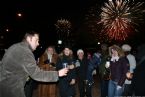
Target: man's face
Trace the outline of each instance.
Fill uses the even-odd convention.
[[[27,40],[32,49],[32,50],[36,50],[37,46],[39,46],[39,38],[38,34],[33,35],[35,36],[30,37],[29,36]]]
[[[48,49],[48,53],[52,55],[54,52],[53,48],[49,47]]]

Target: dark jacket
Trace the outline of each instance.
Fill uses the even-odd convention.
[[[129,69],[129,65],[128,61],[126,57],[123,57],[119,58],[119,60],[114,62],[112,61],[110,61],[110,65],[111,75],[111,80],[116,81],[114,82],[118,82],[118,85],[121,86],[124,84],[126,77],[126,73],[127,73]]]
[[[87,79],[91,84],[93,81],[93,75],[92,74],[95,69],[99,66],[101,61],[100,54],[98,53],[94,53],[91,59],[90,59],[88,63],[87,75]]]
[[[50,72],[52,71],[44,71],[39,68],[36,64],[36,62],[34,56],[30,47],[26,42],[22,42],[15,44],[10,47],[6,52],[2,60],[2,63],[0,65],[0,97],[25,97],[24,91],[24,87],[28,77],[30,77],[29,76],[35,80],[39,81],[48,82],[53,82],[58,80],[58,73],[56,71]]]
[[[80,66],[76,68],[77,78],[80,80],[78,81],[87,80],[87,75],[88,63],[88,59],[84,57],[82,60],[78,59],[78,60],[80,64]]]
[[[75,94],[75,89],[74,85],[70,85],[71,80],[76,78],[76,74],[75,69],[69,69],[69,71],[67,75],[68,76],[60,77],[59,80],[59,87],[60,95],[61,97],[65,97],[74,96]],[[61,56],[58,60],[57,64],[56,65],[56,69],[59,70],[63,68],[64,68],[63,65],[63,63],[68,63],[66,64],[71,65],[75,62],[72,61],[74,61],[72,57],[71,59],[69,56],[62,55],[64,56]]]
[[[132,81],[133,91],[136,97],[137,96],[145,96],[145,59],[141,64],[137,65],[136,70],[135,68],[134,73]]]
[[[141,97],[145,96],[145,44],[144,44],[140,46],[139,46],[136,58],[137,58],[137,65],[135,70],[134,71],[133,77],[132,81],[133,91],[136,97],[137,96],[141,96],[139,97],[143,96]]]

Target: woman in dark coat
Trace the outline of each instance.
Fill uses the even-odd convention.
[[[110,69],[110,79],[108,89],[108,97],[117,97],[122,96],[122,94],[124,87],[124,83],[126,79],[126,73],[128,72],[129,68],[129,64],[127,58],[126,58],[124,53],[122,49],[119,46],[115,45],[111,45],[113,46],[109,47],[109,53],[111,57],[110,61],[108,62],[111,64],[106,64],[105,67],[109,69]]]
[[[69,47],[65,47],[63,51],[59,56],[59,57],[58,61],[56,65],[56,69],[59,70],[63,68],[69,68],[69,71],[67,76],[61,77],[59,79],[59,89],[60,97],[74,97],[75,95],[75,75],[76,77],[75,72],[74,64],[73,60],[74,61],[71,49]]]

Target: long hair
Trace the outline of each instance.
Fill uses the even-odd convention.
[[[124,57],[125,55],[125,54],[122,49],[118,46],[116,45],[111,45],[113,46],[109,47],[109,55],[111,56],[112,55],[112,51],[111,50],[113,49],[117,51],[118,53],[119,58],[120,57]]]
[[[52,48],[53,50],[53,54],[57,54],[55,48],[55,46],[51,46],[53,45],[49,46],[48,46],[45,51],[44,53],[47,53],[48,52],[48,48]]]
[[[73,52],[70,48],[69,50],[70,50],[69,58],[72,59],[73,59]],[[60,58],[62,59],[63,58],[65,54],[64,53],[64,49],[59,55]]]

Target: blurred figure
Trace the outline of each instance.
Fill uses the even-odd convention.
[[[92,87],[94,83],[93,73],[94,69],[95,71],[96,69],[100,63],[101,62],[100,53],[94,53],[92,57],[88,60],[88,64],[87,75],[87,85],[86,89],[87,93],[86,91],[87,95],[86,93],[87,97],[92,97]]]
[[[27,79],[25,86],[24,85],[24,89],[26,97],[32,97],[33,96],[33,92],[36,86],[37,86],[37,82],[30,77]]]
[[[48,82],[54,82],[58,81],[58,77],[61,76],[66,76],[68,71],[68,69],[62,69],[58,71],[45,71],[40,69],[37,65],[33,52],[35,50],[39,44],[39,35],[37,32],[33,31],[29,31],[28,33],[27,31],[22,42],[14,44],[8,48],[2,59],[2,61],[0,65],[0,97],[25,97],[24,88],[26,82],[29,77],[29,76],[33,79],[37,81]]]
[[[56,71],[56,63],[58,59],[58,56],[55,50],[54,46],[49,46],[42,55],[39,59],[39,61],[38,66],[42,69],[48,71]],[[38,85],[38,89],[37,87],[38,92],[36,93],[38,93],[38,97],[51,97],[49,96],[53,97],[56,97],[57,95],[57,86],[56,88],[57,82],[51,82],[43,83],[39,82]]]
[[[131,54],[131,46],[127,44],[123,44],[122,46],[122,50],[124,51],[127,58],[129,62],[130,67],[128,72],[127,73],[127,79],[125,81],[124,87],[123,96],[132,96],[133,95],[132,90],[132,89],[131,85],[132,87],[131,82],[132,78],[134,71],[134,70],[136,67],[136,61],[135,56]]]
[[[59,77],[59,81],[58,85],[59,87],[59,91],[60,97],[75,97],[76,92],[75,88],[76,78],[76,73],[75,69],[74,60],[73,53],[70,47],[69,46],[65,46],[62,52],[59,56],[59,57],[58,61],[56,65],[56,69],[59,70],[63,68],[68,68],[69,70],[68,74],[66,75],[68,76],[63,77]]]
[[[87,52],[87,58],[88,60],[91,59],[92,56],[90,52]]]
[[[106,44],[102,44],[101,47],[101,62],[99,66],[99,72],[100,78],[101,82],[100,80],[101,86],[101,97],[107,97],[108,95],[108,85],[110,78],[110,70],[109,69],[105,67],[106,62],[110,61],[109,50],[108,49],[108,45]]]
[[[75,64],[76,66],[76,71],[78,82],[79,91],[80,97],[89,97],[85,94],[87,94],[86,91],[87,93],[86,88],[87,75],[88,63],[88,59],[85,57],[84,52],[82,49],[78,49],[77,52],[77,59]]]
[[[139,46],[137,50],[137,56],[136,57],[137,61],[137,65],[135,70],[134,71],[133,77],[132,80],[133,91],[135,96],[143,96],[141,97],[145,96],[145,44],[143,44]]]
[[[116,45],[112,45],[114,46],[109,47],[109,53],[111,57],[109,64],[107,62],[106,66],[105,64],[106,68],[110,68],[110,72],[111,72],[109,84],[108,89],[108,97],[122,96],[124,83],[126,79],[126,73],[127,73],[129,68],[129,64],[127,58],[126,58],[124,53],[122,49],[118,46]]]

